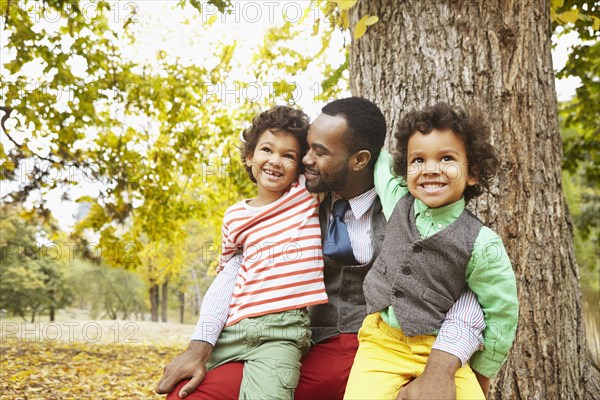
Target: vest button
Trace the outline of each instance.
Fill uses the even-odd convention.
[[[403,291],[398,289],[394,291],[394,296],[398,298],[400,298],[404,296],[404,292]]]
[[[405,275],[409,275],[411,274],[411,270],[410,267],[404,267],[402,270],[403,274]]]
[[[420,245],[417,244],[413,246],[413,251],[416,253],[421,253],[423,249]]]
[[[348,310],[344,308],[341,309],[341,314],[345,316],[346,315],[348,314]]]
[[[344,301],[348,301],[348,295],[346,294],[342,294],[341,296],[341,300]]]

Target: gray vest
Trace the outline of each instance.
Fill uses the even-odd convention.
[[[378,196],[372,208],[371,238],[373,245],[373,257],[367,264],[359,265],[345,265],[328,257],[324,261],[324,279],[329,302],[314,306],[309,309],[312,333],[312,341],[317,343],[342,333],[357,333],[367,313],[363,287],[364,280],[379,252],[382,244],[385,230],[385,219]],[[320,222],[323,240],[325,238],[329,222],[329,212],[331,208],[331,194],[322,203],[320,209]]]
[[[456,221],[438,233],[423,240],[416,227],[413,208],[414,198],[408,194],[398,202],[388,223],[382,250],[364,282],[364,291],[369,314],[385,309],[391,305],[404,333],[409,336],[431,333],[440,328],[447,312],[461,294],[465,286],[465,273],[476,240],[483,223],[469,211],[465,209]]]

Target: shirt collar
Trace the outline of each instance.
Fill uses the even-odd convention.
[[[429,207],[419,199],[415,199],[414,206],[415,216],[419,216],[421,214],[431,217],[436,220],[446,220],[448,221],[457,219],[461,214],[465,208],[465,201],[463,196],[459,200],[454,203],[440,207],[436,208],[431,208]]]
[[[375,188],[373,188],[361,194],[350,199],[348,199],[352,212],[357,220],[361,218],[371,207],[374,202],[377,195]],[[334,192],[332,192],[332,197],[331,208],[337,199],[338,200],[342,198]]]

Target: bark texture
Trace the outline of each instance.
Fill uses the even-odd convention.
[[[561,174],[562,149],[557,117],[557,107],[551,52],[551,35],[549,2],[545,0],[520,1],[514,0],[429,1],[415,0],[362,0],[352,10],[351,27],[365,14],[376,15],[380,18],[361,39],[353,40],[350,55],[350,76],[352,93],[374,100],[386,114],[390,136],[394,133],[397,121],[404,111],[443,101],[469,108],[477,107],[489,116],[495,146],[501,158],[501,169],[491,193],[484,195],[470,205],[481,219],[502,237],[512,262],[517,278],[520,306],[519,328],[510,358],[494,381],[490,398],[505,399],[600,398],[600,372],[591,362],[585,341],[581,294],[572,242],[572,226],[562,191]]]

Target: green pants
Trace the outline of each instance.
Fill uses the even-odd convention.
[[[245,361],[239,399],[248,400],[286,399],[293,400],[294,392],[300,378],[300,360],[310,347],[310,322],[307,311],[303,308],[255,317],[248,318],[224,329],[219,337],[211,356],[207,364],[209,370],[229,362]]]

